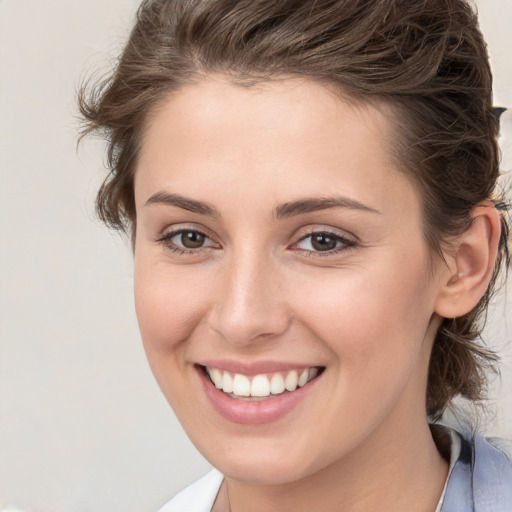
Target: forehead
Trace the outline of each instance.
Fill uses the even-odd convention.
[[[221,138],[224,132],[217,129],[235,125],[245,134],[257,131],[260,138],[279,131],[282,138],[286,133],[291,137],[307,129],[309,137],[316,135],[325,139],[331,127],[342,128],[344,117],[357,118],[359,126],[368,129],[372,124],[381,141],[391,132],[388,121],[392,116],[392,108],[385,103],[374,100],[363,101],[348,95],[338,87],[309,78],[286,77],[249,85],[231,80],[223,75],[212,75],[196,83],[184,86],[164,97],[150,114],[143,137],[143,144],[156,142],[155,132],[162,130],[180,132],[179,136],[184,138],[188,135],[191,141],[197,140],[198,128],[204,127],[211,137],[217,134]]]
[[[144,134],[136,176],[136,197],[155,193],[156,188],[170,188],[193,194],[213,196],[228,184],[239,183],[240,191],[248,192],[247,188],[261,197],[278,196],[281,191],[289,196],[304,195],[305,187],[312,195],[324,195],[335,185],[341,195],[358,195],[358,200],[368,203],[382,200],[391,186],[401,188],[411,185],[397,170],[389,148],[392,130],[385,106],[380,107],[345,97],[312,80],[292,78],[263,83],[249,87],[238,86],[217,75],[193,85],[186,86],[169,95],[151,115]],[[293,199],[276,197],[276,200]]]

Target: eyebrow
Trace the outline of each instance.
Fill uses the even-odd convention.
[[[146,201],[145,206],[156,204],[162,204],[179,207],[180,208],[191,212],[216,218],[220,217],[220,213],[208,203],[192,199],[176,194],[167,193],[162,191],[163,192],[158,192],[153,195]]]
[[[317,211],[335,208],[346,208],[380,214],[381,212],[356,200],[344,197],[334,197],[305,198],[295,201],[285,203],[276,207],[273,213],[277,219],[287,218]],[[156,204],[161,204],[173,206],[195,213],[215,218],[221,218],[220,213],[212,206],[205,202],[187,198],[178,194],[173,194],[162,191],[154,194],[146,201],[145,206]]]
[[[284,203],[275,209],[275,214],[277,218],[286,218],[307,213],[334,208],[346,208],[380,214],[381,212],[356,200],[344,197],[335,196],[337,197],[311,198],[306,198],[291,202]]]

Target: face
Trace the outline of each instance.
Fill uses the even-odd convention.
[[[219,76],[171,94],[151,119],[144,138],[135,180],[137,223],[135,251],[135,290],[137,314],[149,362],[162,390],[194,444],[223,474],[252,482],[275,483],[298,480],[368,450],[376,451],[419,421],[425,422],[425,393],[428,358],[436,326],[435,303],[437,287],[422,229],[420,200],[413,185],[393,164],[385,143],[391,131],[383,109],[346,102],[312,81],[289,79],[246,88],[230,84]]]

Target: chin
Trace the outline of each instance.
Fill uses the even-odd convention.
[[[309,439],[297,439],[290,436],[274,436],[272,439],[263,435],[243,438],[231,435],[227,440],[216,440],[213,436],[207,441],[203,438],[201,443],[195,444],[199,450],[212,465],[228,478],[236,481],[260,485],[281,485],[295,482],[322,470],[329,461],[328,454],[321,455],[321,450]]]
[[[228,478],[236,481],[260,485],[282,485],[297,481],[315,472],[315,469],[310,467],[302,461],[296,460],[296,458],[290,459],[284,456],[269,455],[250,457],[250,455],[242,458],[223,457],[222,460],[212,461],[215,467]]]

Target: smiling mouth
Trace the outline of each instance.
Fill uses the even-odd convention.
[[[292,393],[298,389],[303,387],[316,378],[324,371],[325,367],[315,367],[279,372],[268,373],[249,376],[242,374],[229,372],[221,369],[205,366],[200,367],[215,387],[232,398],[245,401],[261,401],[279,397],[285,394]]]

